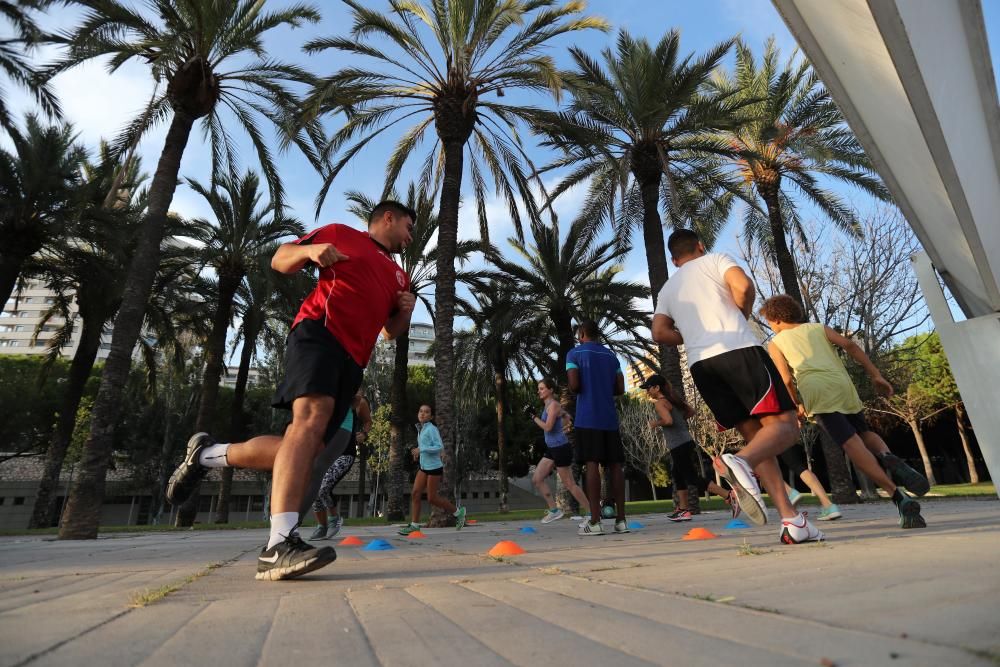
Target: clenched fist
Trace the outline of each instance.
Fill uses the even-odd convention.
[[[309,261],[322,268],[330,266],[337,262],[349,259],[349,257],[343,254],[333,245],[324,243],[306,246],[308,248],[307,253]]]
[[[406,291],[408,292],[397,292],[397,308],[399,312],[408,313],[413,311],[415,306],[416,298],[412,292]]]

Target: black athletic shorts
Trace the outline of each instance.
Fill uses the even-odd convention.
[[[556,467],[564,467],[571,466],[573,462],[573,448],[568,443],[560,446],[550,447],[547,446],[542,458],[547,458],[553,460]]]
[[[425,475],[432,476],[443,476],[443,467],[439,467],[437,468],[428,470],[428,469],[419,468],[421,473],[422,471]]]
[[[576,459],[578,463],[596,462],[604,464],[624,463],[625,459],[623,446],[621,440],[619,430],[605,430],[576,427],[575,431],[576,443]]]
[[[331,439],[345,418],[363,378],[363,370],[322,323],[316,320],[303,320],[293,328],[286,340],[285,363],[285,374],[271,403],[274,408],[290,410],[295,399],[308,394],[319,394],[333,397],[335,401],[334,411],[324,436],[325,441]]]
[[[805,451],[804,446],[799,443],[794,444],[779,455],[780,459],[797,478],[807,469],[807,463],[805,459]]]
[[[814,414],[813,416],[816,421],[837,445],[842,446],[853,436],[870,431],[862,412],[853,414],[833,413]]]
[[[692,377],[699,392],[714,415],[720,430],[729,429],[750,418],[796,410],[796,405],[789,395],[773,362],[761,346],[754,346],[730,351],[697,362],[690,368]]]

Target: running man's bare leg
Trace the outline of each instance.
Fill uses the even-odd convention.
[[[550,510],[556,509],[556,503],[547,480],[555,463],[553,459],[543,457],[537,465],[532,477],[532,483],[542,496]]]
[[[293,419],[274,458],[271,500],[272,514],[299,511],[304,493],[303,480],[310,478],[314,460],[323,447],[323,437],[333,413],[334,399],[330,396],[310,394],[296,398],[292,404]]]
[[[789,500],[776,456],[794,444],[799,434],[799,427],[796,412],[787,411],[782,413],[762,416],[745,420],[736,427],[748,444],[736,454],[751,465],[782,518],[792,518],[798,514]]]
[[[261,435],[244,442],[231,444],[226,452],[226,459],[229,466],[240,468],[264,471],[269,471],[273,469],[275,459],[282,442],[282,437],[274,435]]]
[[[578,502],[582,511],[590,507],[590,503],[586,494],[580,486],[576,482],[574,478],[571,466],[564,466],[556,469],[558,475],[563,484]]]

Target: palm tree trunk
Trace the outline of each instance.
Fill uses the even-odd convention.
[[[452,139],[444,142],[445,164],[439,208],[435,290],[435,356],[435,412],[444,446],[443,455],[444,471],[440,493],[453,502],[456,477],[454,427],[454,364],[453,331],[455,307],[455,262],[458,220],[464,159],[464,142]],[[433,527],[450,525],[453,520],[445,511],[435,508],[429,524]]]
[[[121,397],[131,365],[132,354],[142,326],[148,299],[159,263],[161,243],[168,209],[176,188],[181,160],[195,119],[185,112],[175,111],[149,192],[147,214],[140,231],[133,257],[125,283],[122,303],[115,321],[110,353],[105,365],[91,420],[91,430],[80,465],[80,472],[72,487],[59,537],[63,539],[93,539],[97,537],[107,466],[114,444],[114,436],[122,404]]]
[[[205,367],[203,375],[199,408],[194,427],[195,432],[209,431],[213,420],[219,392],[219,388],[224,366],[226,339],[232,315],[233,305],[241,276],[221,274],[218,282],[219,298],[213,317],[212,328],[205,345]],[[191,527],[196,517],[200,499],[197,487],[189,498],[179,508],[176,521],[178,527]]]
[[[921,430],[919,422],[915,419],[906,419],[907,423],[910,427],[915,439],[925,470],[925,475],[931,486],[938,484],[935,479],[931,462]]]
[[[969,442],[964,420],[964,406],[960,403],[955,406],[955,413],[956,423],[966,460],[971,484],[978,484],[980,480],[970,442]]]
[[[0,253],[0,310],[5,305],[13,292],[20,274],[21,269],[26,257],[14,255],[8,252]]]
[[[244,425],[245,421],[244,406],[250,368],[256,347],[257,330],[252,322],[244,321],[244,340],[234,393],[230,422],[229,442],[240,442],[244,436]],[[229,520],[229,510],[232,488],[234,469],[227,467],[222,470],[221,477],[220,491],[216,507],[215,524],[227,524]]]
[[[41,528],[50,526],[56,510],[56,492],[59,482],[59,477],[68,447],[71,441],[76,422],[77,412],[88,379],[95,362],[100,343],[104,320],[98,317],[92,316],[83,320],[81,336],[77,350],[72,360],[60,409],[58,422],[45,456],[43,474],[39,484],[32,515],[29,522],[28,528]]]
[[[668,279],[668,268],[662,222],[658,212],[660,180],[659,171],[656,180],[648,180],[641,183],[640,187],[643,203],[643,236],[649,281],[654,312],[660,291]],[[685,391],[680,364],[680,354],[678,348],[673,346],[658,345],[658,359],[662,373],[681,397],[685,398]]]
[[[498,470],[499,512],[508,512],[508,484],[505,447],[506,443],[505,421],[506,405],[506,381],[503,366],[494,370],[494,381],[496,396],[497,433],[498,463]]]
[[[409,337],[407,332],[396,339],[396,346],[392,382],[390,390],[390,401],[392,408],[390,420],[390,432],[391,436],[388,465],[386,520],[391,522],[403,520],[407,511],[404,489],[405,472],[404,467],[406,454],[405,431],[407,421],[406,404],[406,390],[408,378],[408,361]]]
[[[830,493],[834,502],[838,504],[857,504],[861,501],[856,491],[852,476],[845,457],[843,448],[835,443],[824,431],[820,430],[819,441],[827,466],[827,473]]]
[[[792,297],[804,308],[804,301],[799,286],[796,268],[793,257],[788,246],[779,198],[776,192],[762,195],[768,210],[769,223],[774,245],[775,257],[785,293]]]

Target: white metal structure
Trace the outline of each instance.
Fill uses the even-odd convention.
[[[914,267],[993,479],[1000,480],[1000,412],[995,405],[1000,386],[1000,108],[980,1],[972,0],[773,0],[774,4],[835,99],[926,251],[914,257]],[[937,279],[944,281],[967,319],[954,321]]]

